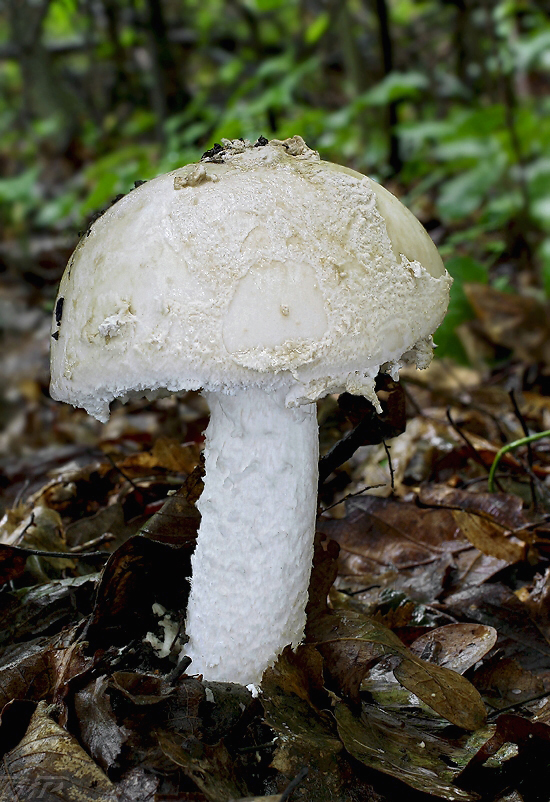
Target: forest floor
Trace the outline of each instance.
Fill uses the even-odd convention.
[[[106,426],[48,397],[48,355],[54,283],[6,280],[0,297],[3,325],[0,461],[0,680],[1,800],[106,800],[216,802],[247,799],[358,802],[426,802],[430,799],[500,802],[547,802],[550,742],[550,438],[519,446],[501,457],[491,493],[487,477],[499,448],[526,435],[550,429],[547,311],[537,301],[474,285],[465,288],[477,318],[459,333],[478,362],[470,368],[436,360],[426,372],[405,371],[400,384],[380,380],[383,416],[348,396],[326,398],[319,407],[323,483],[320,492],[317,541],[305,642],[293,653],[288,649],[265,675],[257,697],[241,686],[202,681],[179,662],[191,554],[200,516],[193,505],[201,491],[200,452],[208,410],[198,394],[116,405]]]

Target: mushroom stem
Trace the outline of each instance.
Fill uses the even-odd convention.
[[[284,390],[268,393],[260,389],[247,389],[232,395],[210,392],[205,394],[212,414],[206,432],[205,461],[206,473],[204,489],[198,503],[202,518],[192,565],[192,579],[186,626],[189,642],[184,651],[193,659],[190,670],[212,680],[258,685],[264,671],[287,645],[297,646],[303,635],[315,526],[318,465],[318,432],[315,403],[287,409]]]

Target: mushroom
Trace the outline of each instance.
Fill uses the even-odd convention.
[[[191,670],[211,680],[256,684],[287,644],[295,648],[302,639],[315,529],[318,449],[315,401],[329,393],[348,392],[365,396],[380,410],[373,384],[380,369],[395,376],[405,362],[427,367],[432,355],[432,334],[445,314],[451,280],[428,234],[414,216],[384,188],[356,171],[323,161],[298,135],[287,140],[223,141],[200,160],[154,179],[133,190],[95,221],[77,247],[62,278],[53,321],[51,396],[83,408],[101,421],[107,421],[112,399],[202,389],[211,411],[205,446],[205,487],[198,504],[202,517],[193,564],[186,626]]]

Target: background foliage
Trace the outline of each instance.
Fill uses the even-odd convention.
[[[299,132],[323,157],[365,171],[403,198],[429,229],[456,278],[450,316],[439,334],[440,352],[464,356],[453,329],[471,313],[461,284],[473,281],[490,282],[499,289],[542,295],[550,290],[550,24],[542,0],[166,0],[3,0],[0,4],[0,209],[2,270],[11,278],[16,274],[46,289],[57,282],[66,252],[72,248],[85,219],[140,181],[195,159],[221,137],[286,137]]]

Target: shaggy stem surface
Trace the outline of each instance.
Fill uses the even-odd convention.
[[[286,409],[283,391],[267,393],[259,389],[251,389],[232,396],[216,393],[205,394],[212,413],[206,433],[205,458],[206,475],[204,489],[198,503],[202,518],[192,565],[192,582],[186,629],[190,639],[185,652],[193,659],[189,671],[203,674],[206,679],[247,684],[260,682],[263,671],[274,662],[286,645],[296,646],[301,640],[305,624],[305,610],[312,559],[317,496],[318,432],[315,404]]]

